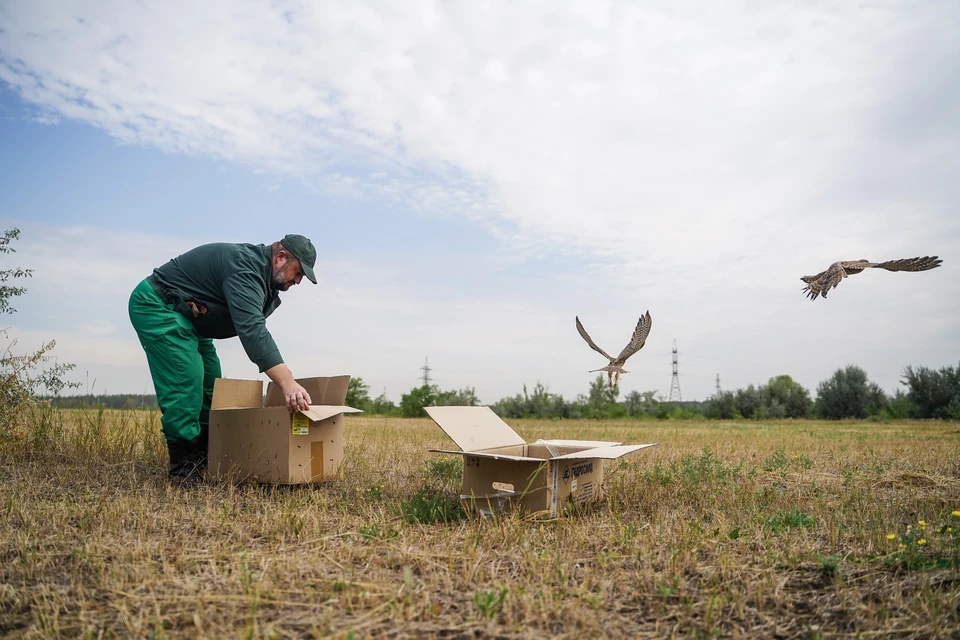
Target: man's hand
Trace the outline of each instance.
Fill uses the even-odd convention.
[[[299,410],[307,410],[312,401],[306,390],[294,379],[292,374],[288,368],[283,362],[268,369],[264,372],[272,381],[280,387],[283,392],[287,408],[292,413]]]
[[[292,413],[301,410],[307,410],[311,403],[311,399],[308,393],[302,386],[295,382],[291,382],[289,385],[283,388],[283,392],[288,410]]]

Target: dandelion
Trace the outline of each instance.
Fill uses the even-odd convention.
[[[954,517],[956,517],[960,518],[960,510],[955,510],[950,514]]]
[[[886,538],[889,540],[894,540],[896,539],[896,535],[892,533],[888,534],[887,533]]]
[[[921,529],[925,530],[926,526],[926,522],[923,520],[919,520],[918,523]]]
[[[922,538],[917,541],[917,543],[920,547],[921,546],[925,545],[927,541],[923,538]]]
[[[953,528],[951,527],[947,527],[946,532],[949,533],[953,533]]]
[[[906,549],[906,545],[904,543],[900,543],[899,545],[898,543],[898,549],[902,549],[900,550]]]

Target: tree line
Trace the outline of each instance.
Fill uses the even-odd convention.
[[[488,405],[502,418],[579,419],[718,419],[722,420],[825,419],[929,419],[960,420],[960,366],[935,369],[907,366],[904,370],[900,388],[892,395],[885,393],[859,366],[851,365],[837,371],[817,386],[815,396],[788,375],[777,376],[762,385],[721,392],[703,401],[669,402],[655,391],[631,391],[621,398],[618,387],[609,387],[601,375],[592,381],[587,392],[568,400],[538,382],[531,389],[524,385],[522,392]],[[351,378],[345,403],[369,414],[402,417],[425,417],[424,406],[480,406],[474,387],[443,391],[436,385],[419,386],[402,395],[398,405],[383,394],[371,399],[369,386],[359,377]],[[116,409],[157,409],[156,395],[134,394],[47,396],[52,405],[65,408],[89,407],[93,406]]]
[[[587,393],[568,401],[538,382],[530,389],[524,384],[522,393],[497,401],[489,406],[503,418],[592,419],[748,419],[761,420],[794,418],[801,419],[931,419],[960,420],[960,366],[936,369],[908,366],[903,370],[901,382],[903,388],[888,396],[859,366],[851,365],[840,369],[817,386],[816,397],[788,375],[775,376],[765,384],[717,393],[703,402],[667,402],[655,391],[631,391],[620,400],[618,387],[608,387],[601,374],[592,382]],[[403,395],[398,406],[382,395],[372,400],[369,396],[369,388],[361,378],[353,378],[350,384],[346,403],[372,414],[418,417],[424,416],[423,406],[479,405],[474,388],[442,391],[435,384],[418,387]]]
[[[786,375],[774,377],[765,385],[724,392],[714,395],[704,403],[703,416],[709,419],[768,419],[791,418],[857,419],[931,419],[960,420],[960,367],[944,367],[938,370],[908,366],[903,370],[901,383],[906,389],[898,389],[891,395],[886,394],[876,383],[870,381],[865,371],[858,366],[850,365],[837,371],[817,386],[815,399],[811,398],[809,391]]]

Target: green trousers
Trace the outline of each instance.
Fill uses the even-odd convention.
[[[128,307],[130,319],[146,355],[161,413],[162,431],[168,441],[193,440],[209,423],[209,412],[215,378],[221,377],[221,366],[212,340],[198,335],[190,321],[180,313],[173,311],[173,305],[164,303],[147,280],[142,280],[131,294]]]

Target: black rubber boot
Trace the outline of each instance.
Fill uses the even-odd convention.
[[[206,469],[206,453],[204,447],[203,454],[203,460],[199,459],[201,455],[198,445],[198,437],[191,441],[179,440],[167,440],[170,463],[168,474],[169,480],[173,483],[192,486],[202,483]]]
[[[208,462],[209,430],[209,426],[201,426],[199,436],[193,440],[194,458],[197,464],[200,469],[201,477],[205,474]]]

